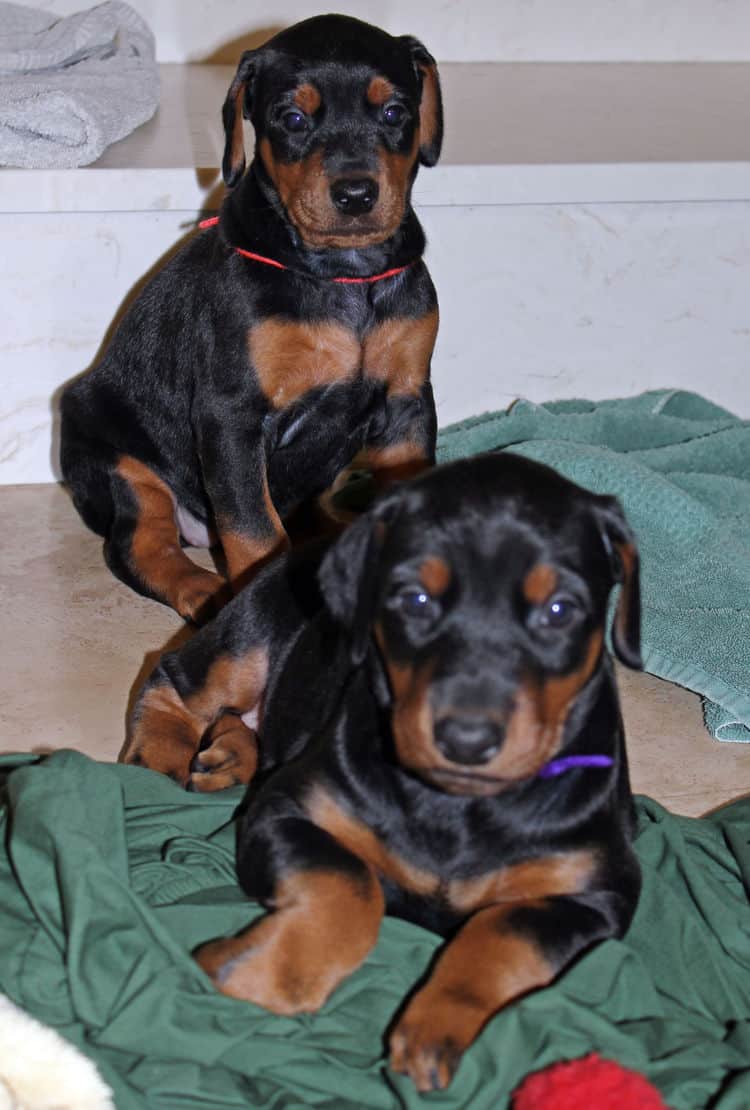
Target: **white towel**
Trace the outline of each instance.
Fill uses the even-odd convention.
[[[112,1092],[102,1079],[93,1062],[51,1028],[43,1025],[0,993],[0,1110],[116,1110]]]
[[[126,3],[112,0],[62,19],[52,13],[11,3],[0,3],[0,165],[34,168],[68,168],[92,163],[113,142],[124,137],[154,114],[159,101],[159,81],[153,34],[140,16]]]

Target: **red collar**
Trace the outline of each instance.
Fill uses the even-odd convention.
[[[365,277],[349,277],[343,276],[326,279],[334,283],[345,284],[363,284],[374,283],[397,275],[409,269],[414,263],[410,262],[403,266],[391,269],[381,273]],[[255,261],[283,270],[290,269],[279,261],[240,248],[235,246],[236,253]],[[204,229],[216,226],[219,222],[219,217],[212,217],[201,221],[198,225],[200,229]]]

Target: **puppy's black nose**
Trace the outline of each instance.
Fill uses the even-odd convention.
[[[479,765],[489,762],[502,746],[504,732],[500,725],[482,718],[448,716],[437,722],[434,731],[435,744],[445,757],[454,763],[466,765]]]
[[[366,177],[337,180],[331,187],[330,192],[333,203],[338,210],[345,215],[352,216],[360,215],[370,211],[374,206],[377,200],[379,192],[379,185],[374,179]]]

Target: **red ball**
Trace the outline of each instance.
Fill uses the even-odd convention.
[[[557,1063],[542,1071],[529,1075],[515,1092],[512,1104],[513,1110],[581,1110],[582,1106],[601,1110],[668,1110],[658,1091],[641,1075],[592,1053],[574,1061]]]

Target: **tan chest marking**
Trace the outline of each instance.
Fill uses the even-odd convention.
[[[270,318],[252,328],[248,337],[249,355],[260,385],[265,395],[274,408],[283,408],[311,389],[356,377],[361,364],[361,346],[355,334],[341,325],[323,322],[301,323]]]
[[[458,913],[471,913],[487,905],[536,901],[551,897],[574,894],[584,890],[596,869],[596,860],[593,853],[587,850],[556,854],[498,869],[472,879],[443,881],[439,875],[416,867],[385,847],[374,831],[345,811],[323,788],[315,788],[307,800],[306,809],[314,823],[328,832],[346,849],[367,863],[379,875],[398,884],[401,888],[428,897],[440,897]]]
[[[453,880],[448,884],[447,899],[457,911],[472,912],[487,905],[536,901],[551,897],[576,894],[585,889],[596,869],[596,860],[592,851],[583,850],[552,855],[526,861],[468,880]]]
[[[438,310],[435,308],[420,318],[399,317],[385,320],[365,336],[362,364],[365,375],[389,382],[389,394],[416,396],[429,376],[430,362],[438,330]]]
[[[404,889],[425,895],[434,894],[439,887],[439,879],[435,875],[417,868],[387,849],[371,829],[341,808],[334,799],[321,788],[315,788],[307,800],[306,809],[312,821],[319,827],[324,829],[349,851],[368,864],[379,875],[396,883]]]

